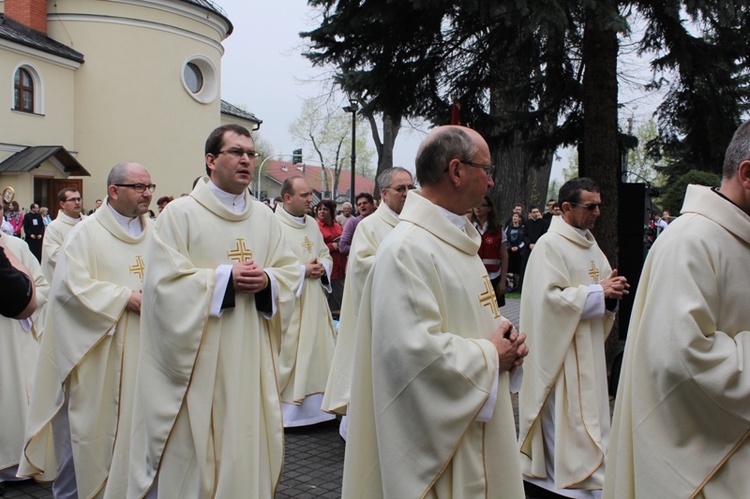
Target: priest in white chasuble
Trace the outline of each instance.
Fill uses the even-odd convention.
[[[382,240],[399,222],[398,217],[402,210],[409,190],[414,188],[412,174],[402,167],[394,167],[385,170],[378,175],[377,183],[381,188],[381,203],[373,215],[367,217],[360,222],[354,235],[349,255],[340,319],[333,361],[327,383],[323,401],[323,410],[345,415],[349,403],[357,321],[363,288],[377,250]],[[342,435],[345,439],[345,420],[342,420]]]
[[[23,460],[18,474],[46,481],[56,479],[53,490],[56,497],[101,497],[108,484],[109,470],[116,451],[127,455],[134,390],[138,361],[142,279],[145,271],[147,245],[152,232],[152,221],[146,216],[154,188],[148,171],[141,164],[127,162],[116,165],[107,178],[108,197],[102,208],[71,231],[61,250],[52,285],[46,326],[36,367],[36,380],[26,429]]]
[[[722,183],[719,189],[693,185],[688,186],[681,215],[657,239],[650,251],[642,273],[629,326],[613,421],[612,436],[604,487],[605,498],[657,497],[732,498],[748,497],[750,490],[750,373],[747,364],[750,354],[750,310],[746,285],[750,280],[750,122],[746,121],[737,130],[725,154]]]
[[[287,242],[297,258],[302,276],[296,290],[295,309],[287,328],[282,331],[280,324],[274,324],[274,333],[282,333],[279,339],[277,367],[280,389],[282,394],[284,427],[306,426],[335,419],[335,415],[321,411],[322,394],[324,390],[335,347],[333,322],[325,291],[331,292],[330,278],[332,266],[332,259],[316,220],[306,214],[312,199],[312,188],[302,176],[292,176],[284,181],[281,188],[282,205],[276,207],[275,214]]]
[[[485,269],[477,254],[481,238],[463,214],[480,203],[494,179],[488,146],[479,134],[467,128],[454,126],[435,128],[421,145],[416,160],[417,176],[423,191],[409,193],[398,224],[381,243],[364,287],[357,332],[342,493],[344,498],[491,497],[524,498],[509,389],[509,370],[520,365],[527,352],[523,334],[518,334],[499,312]]]
[[[170,202],[157,219],[154,237],[148,253],[150,267],[144,282],[144,310],[141,328],[142,341],[131,450],[128,497],[197,498],[272,497],[280,479],[283,456],[283,426],[270,319],[280,313],[281,331],[287,328],[294,310],[295,292],[301,279],[298,261],[286,243],[274,213],[267,206],[252,199],[246,190],[253,176],[256,154],[250,133],[242,126],[226,125],[213,130],[205,143],[207,176],[199,180],[190,195]]]
[[[34,368],[39,350],[39,336],[42,332],[37,328],[46,309],[49,286],[43,275],[39,262],[30,251],[26,242],[18,238],[0,232],[0,238],[6,255],[20,262],[29,272],[28,276],[34,283],[37,309],[30,317],[21,320],[0,316],[0,425],[0,482],[16,480],[17,467],[22,456],[23,438],[34,381]]]
[[[524,380],[519,396],[519,438],[524,478],[533,495],[536,487],[568,497],[598,497],[601,493],[610,425],[610,416],[604,343],[611,329],[617,305],[629,286],[625,278],[614,272],[590,231],[600,214],[601,196],[598,186],[589,178],[577,178],[568,181],[560,188],[559,199],[563,212],[562,217],[553,217],[548,232],[539,239],[529,259],[524,281],[521,305],[520,327],[528,336],[530,353],[524,366]]]
[[[80,194],[75,188],[69,187],[65,187],[58,193],[58,197],[60,209],[55,219],[46,227],[43,241],[41,266],[46,279],[51,284],[54,270],[58,260],[60,251],[64,242],[68,235],[75,226],[86,217],[82,213],[82,199]]]

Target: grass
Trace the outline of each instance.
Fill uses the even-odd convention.
[[[506,293],[505,295],[506,299],[510,298],[511,299],[520,299],[521,297],[521,293],[519,292],[515,292],[511,293]]]

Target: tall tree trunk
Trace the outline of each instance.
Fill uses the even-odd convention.
[[[376,173],[376,183],[374,197],[379,199],[380,195],[380,186],[377,185],[377,176],[384,170],[393,167],[393,150],[397,136],[400,130],[401,122],[401,117],[395,117],[385,114],[382,115],[383,129],[382,139],[381,139],[376,119],[372,114],[366,115],[370,126],[372,135],[378,156],[378,163]]]
[[[532,87],[530,80],[536,64],[528,53],[528,48],[522,44],[525,35],[521,32],[509,42],[499,43],[495,46],[494,63],[491,68],[493,86],[490,90],[490,113],[492,124],[491,130],[478,130],[487,138],[494,164],[497,169],[494,188],[490,194],[494,202],[500,219],[504,222],[511,212],[513,204],[522,203],[527,211],[531,203],[543,204],[547,189],[554,150],[541,148],[537,139],[554,129],[557,119],[556,111],[542,118],[542,126],[538,129],[524,129],[512,120],[516,117],[528,112],[533,96],[530,92],[523,90]]]
[[[591,9],[587,13],[585,28],[582,60],[584,65],[583,90],[584,120],[583,154],[579,154],[579,174],[593,179],[599,186],[605,206],[593,232],[599,245],[609,260],[613,268],[617,268],[618,236],[618,202],[619,164],[617,108],[618,99],[617,82],[617,60],[619,44],[616,31],[612,27],[599,23],[595,10]],[[607,345],[607,352],[611,356],[617,346],[617,330],[615,326]],[[607,0],[610,9],[616,10],[616,3],[611,0]]]
[[[616,30],[599,25],[595,18],[595,12],[589,11],[584,34],[583,62],[585,66],[583,81],[584,124],[583,151],[579,165],[579,175],[590,177],[599,185],[603,201],[606,205],[594,230],[598,243],[612,264],[616,267],[617,247],[617,210],[620,154],[618,149],[617,94],[617,58],[619,45]]]

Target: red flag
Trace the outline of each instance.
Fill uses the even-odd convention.
[[[460,110],[461,106],[457,98],[454,97],[452,106],[451,107],[451,118],[450,125],[461,125],[460,118]]]

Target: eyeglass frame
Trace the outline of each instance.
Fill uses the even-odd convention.
[[[598,207],[601,211],[606,205],[605,203],[593,203],[583,204],[572,202],[568,202],[572,205],[578,206],[583,208],[589,211],[595,211]]]
[[[397,187],[389,186],[386,188],[391,189],[392,189],[401,194],[408,190],[413,190],[417,187],[413,184],[402,184]]]
[[[148,184],[136,183],[134,184],[114,184],[115,186],[122,187],[128,187],[133,188],[135,192],[140,194],[144,193],[147,188],[151,193],[155,192],[156,186],[155,184]]]
[[[485,171],[487,178],[494,179],[497,168],[493,165],[485,165],[466,160],[459,159],[459,162],[466,164],[472,167],[479,168]]]
[[[221,154],[228,154],[237,158],[237,159],[241,159],[243,155],[247,155],[249,159],[254,159],[260,156],[259,152],[252,150],[246,150],[239,148],[231,148],[226,150],[220,151],[216,154],[217,156]]]
[[[82,202],[82,197],[78,196],[80,197],[75,197],[68,199],[66,199],[62,202]]]

